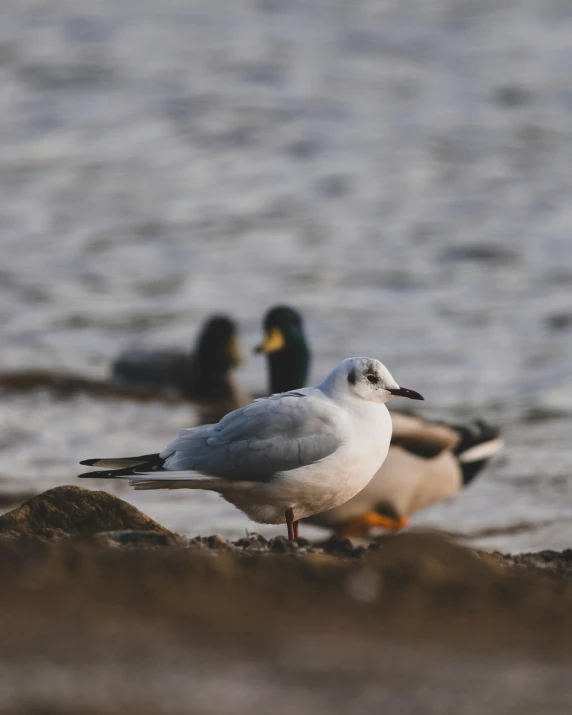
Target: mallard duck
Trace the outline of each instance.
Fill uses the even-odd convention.
[[[403,448],[413,454],[423,457],[433,457],[445,450],[453,450],[459,442],[459,432],[457,428],[442,422],[430,421],[412,413],[392,411],[393,432],[392,444]]]
[[[268,310],[263,319],[264,340],[255,348],[255,352],[263,353],[267,356],[269,383],[269,393],[273,394],[293,390],[306,386],[310,367],[310,352],[305,335],[302,317],[298,311],[288,306],[280,305]]]
[[[160,350],[132,349],[120,355],[112,366],[112,383],[122,387],[156,388],[160,390],[174,392],[184,398],[197,404],[199,411],[199,418],[202,423],[217,422],[227,413],[248,403],[250,399],[234,382],[231,371],[242,362],[235,322],[225,315],[214,315],[205,322],[199,334],[194,351],[190,354],[175,350]]]
[[[307,520],[311,523],[331,529],[341,537],[367,537],[375,529],[397,531],[406,527],[409,519],[416,512],[445,499],[451,498],[463,488],[469,485],[486,464],[503,446],[503,439],[495,428],[481,421],[465,426],[454,426],[426,423],[428,434],[433,427],[449,430],[456,435],[455,443],[431,453],[420,423],[417,430],[422,440],[416,445],[412,435],[400,446],[394,446],[393,441],[385,462],[367,486],[352,499],[339,507],[313,516]]]

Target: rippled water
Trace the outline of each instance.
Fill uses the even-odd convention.
[[[247,349],[258,339],[261,312],[274,302],[292,302],[305,312],[315,356],[312,373],[316,379],[347,354],[379,355],[401,381],[426,395],[425,413],[443,417],[481,415],[500,421],[507,433],[507,449],[470,490],[451,503],[422,514],[417,521],[477,535],[473,542],[512,550],[568,546],[572,514],[571,450],[572,256],[572,92],[570,85],[572,6],[564,1],[476,0],[393,1],[191,0],[142,1],[8,0],[0,29],[0,189],[2,369],[40,366],[103,376],[113,355],[128,345],[186,345],[205,314],[224,309],[236,315]],[[0,487],[14,491],[72,481],[79,457],[159,449],[174,431],[192,420],[186,408],[101,402],[83,396],[61,403],[40,392],[1,400]],[[170,527],[187,532],[236,534],[256,527],[215,495],[136,495],[120,485],[121,493]],[[248,389],[266,385],[263,361],[253,357],[238,377]],[[531,422],[532,412],[553,418]]]

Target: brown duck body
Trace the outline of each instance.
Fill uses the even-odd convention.
[[[454,496],[472,481],[491,457],[503,447],[503,441],[498,431],[481,421],[467,426],[453,426],[425,421],[417,416],[392,413],[394,424],[394,436],[385,462],[367,486],[351,500],[335,509],[315,515],[309,519],[311,523],[331,529],[343,536],[366,536],[376,527],[388,530],[403,529],[413,514],[436,503]]]

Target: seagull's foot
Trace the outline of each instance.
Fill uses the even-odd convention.
[[[347,521],[335,531],[338,536],[347,538],[354,537],[367,537],[373,529],[382,529],[386,531],[395,532],[402,530],[407,526],[408,520],[403,517],[391,517],[382,515],[375,512],[368,512]]]
[[[292,508],[288,508],[285,512],[285,516],[288,529],[288,540],[292,541],[298,538],[299,534],[299,521],[294,519],[294,513]]]

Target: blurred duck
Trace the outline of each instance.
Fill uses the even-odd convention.
[[[340,535],[366,536],[375,528],[395,531],[404,528],[413,513],[454,495],[471,482],[490,458],[502,448],[503,441],[496,429],[480,421],[468,426],[453,426],[443,423],[429,421],[417,415],[391,411],[393,430],[390,450],[382,467],[366,488],[349,502],[334,510],[315,515],[309,519],[312,523],[331,528]],[[310,352],[300,312],[288,306],[278,306],[269,310],[263,320],[264,340],[255,350],[267,355],[270,393],[300,389],[307,384],[310,361]]]
[[[269,381],[269,393],[272,394],[294,390],[306,386],[310,367],[310,352],[305,336],[302,317],[298,311],[291,307],[281,305],[270,309],[266,314],[263,320],[264,339],[260,345],[255,348],[255,352],[264,353],[267,357]]]
[[[214,315],[205,322],[199,334],[194,351],[190,355],[182,351],[134,349],[123,352],[112,365],[112,383],[120,387],[150,389],[174,392],[183,398],[197,404],[200,423],[218,422],[225,414],[248,403],[251,399],[236,386],[231,371],[241,363],[242,359],[234,322],[225,315]]]
[[[409,435],[407,445],[391,447],[383,465],[366,487],[349,501],[337,508],[314,515],[306,520],[313,524],[332,529],[338,536],[367,538],[376,530],[398,531],[406,527],[409,519],[414,513],[455,495],[463,488],[470,484],[491,457],[503,447],[503,440],[496,429],[481,421],[477,421],[469,426],[451,426],[426,423],[429,433],[433,427],[456,433],[455,443],[430,455],[429,440],[422,439],[416,446],[413,436]],[[418,434],[423,437],[421,427]]]
[[[401,447],[410,452],[422,457],[434,457],[442,451],[454,449],[458,444],[460,438],[458,428],[449,425],[441,422],[432,422],[412,413],[391,411],[393,426],[392,444]]]
[[[299,389],[307,385],[311,356],[309,345],[305,334],[302,316],[297,310],[289,306],[279,305],[268,310],[263,319],[263,327],[264,337],[262,343],[255,348],[255,352],[265,354],[267,358],[269,386],[269,393],[271,394]],[[434,455],[444,449],[453,447],[458,441],[458,433],[452,428],[444,424],[429,422],[413,414],[392,412],[393,428],[392,443],[414,450],[421,455]]]

